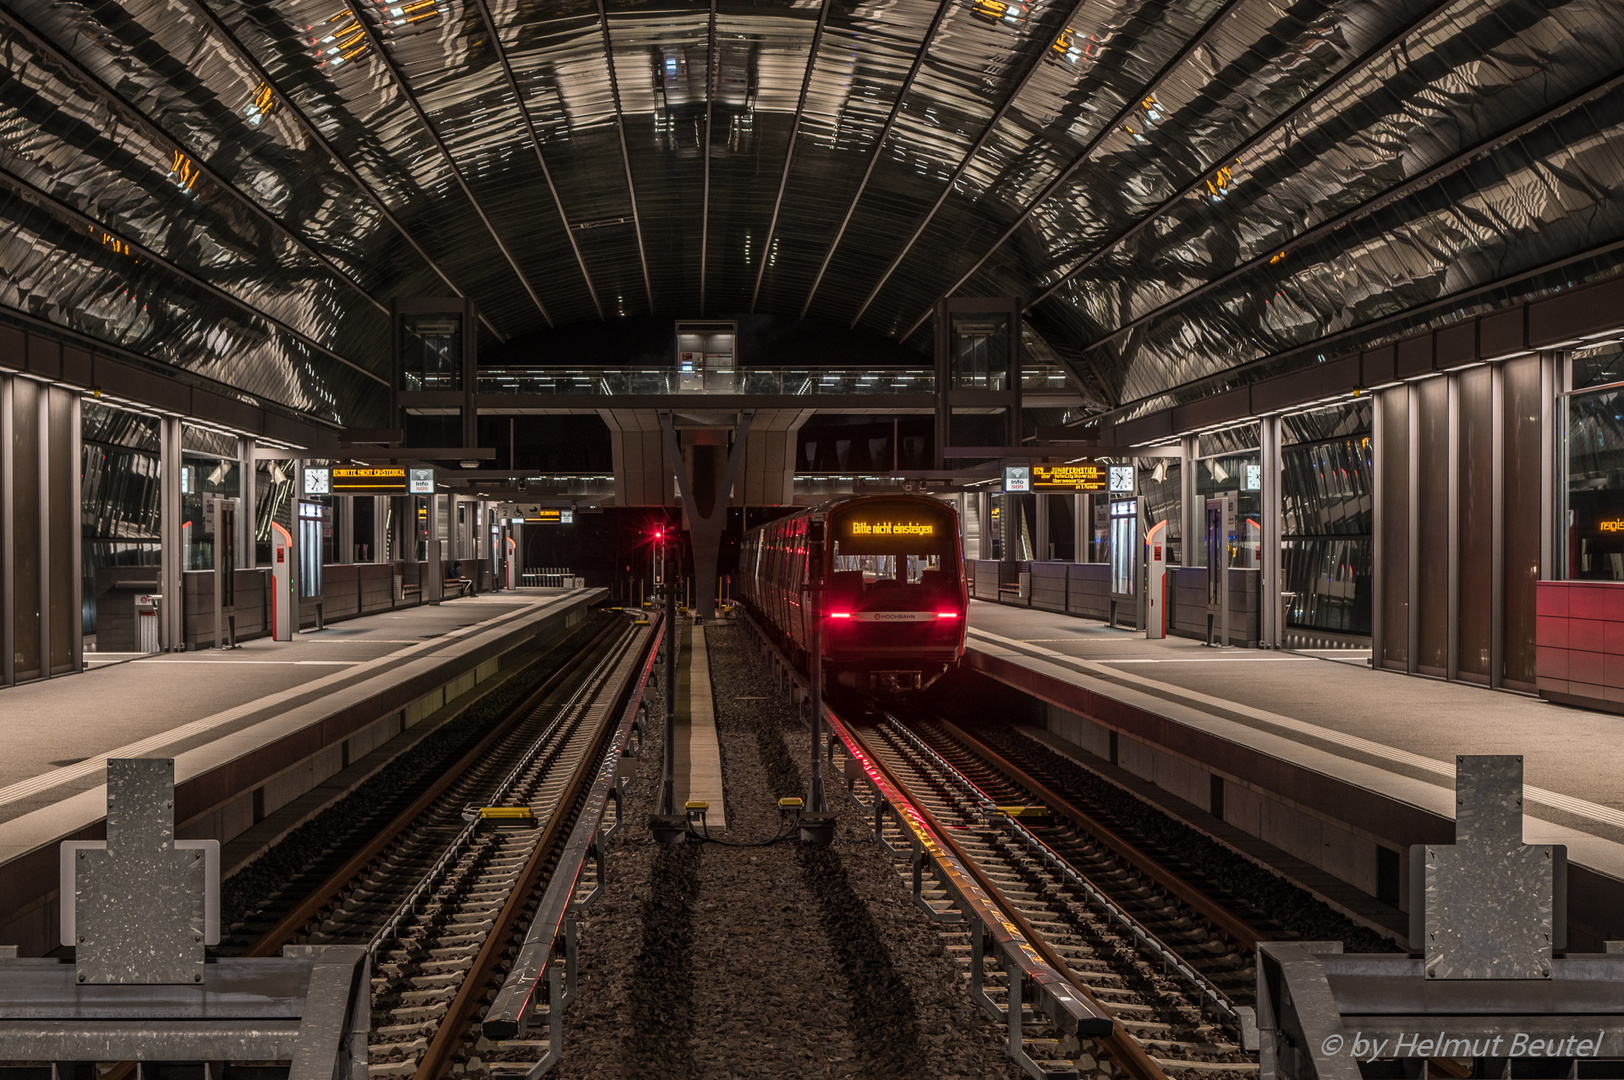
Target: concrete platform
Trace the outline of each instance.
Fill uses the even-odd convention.
[[[688,801],[706,801],[710,803],[706,818],[707,828],[720,829],[727,827],[719,747],[704,627],[680,621],[678,632],[680,642],[675,724],[676,757],[674,762],[676,803],[679,810]]]
[[[1408,845],[1453,842],[1454,757],[1458,754],[1522,754],[1525,762],[1528,843],[1566,843],[1573,866],[1571,886],[1575,940],[1624,935],[1624,718],[1552,704],[1529,696],[1373,670],[1343,652],[1305,653],[1213,649],[1189,639],[1154,640],[1088,620],[985,602],[971,603],[967,665],[1040,700],[1038,722],[1051,733],[1398,907],[1408,909]]]
[[[108,757],[167,756],[176,759],[176,818],[180,836],[230,841],[500,670],[502,656],[580,620],[604,590],[534,590],[478,596],[358,618],[324,630],[301,633],[290,643],[255,640],[236,650],[166,654],[97,667],[82,674],[0,690],[0,944],[38,945],[54,916],[53,880],[58,841],[103,838],[105,763]]]

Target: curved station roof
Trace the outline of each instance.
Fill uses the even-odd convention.
[[[627,316],[718,317],[755,312],[854,326],[929,353],[933,304],[944,294],[1021,297],[1033,343],[1068,365],[1094,410],[1158,407],[1323,358],[1327,342],[1372,340],[1613,273],[1621,260],[1624,102],[1618,56],[1624,6],[1602,0],[1545,4],[1527,0],[1304,0],[718,0],[684,3],[613,0],[10,0],[0,11],[6,54],[0,94],[0,303],[277,403],[347,424],[382,413],[391,296],[463,294],[478,303],[486,346],[555,326]]]

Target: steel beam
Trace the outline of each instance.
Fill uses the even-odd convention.
[[[323,150],[360,192],[455,295],[466,298],[466,293],[457,287],[448,275],[388,208],[377,193],[321,134],[318,128],[292,98],[283,92],[269,72],[245,46],[204,0],[184,0],[191,11],[208,24],[232,46],[239,59],[265,84],[299,121],[305,137]],[[486,317],[481,314],[481,320],[498,342],[507,340]]]
[[[643,239],[628,145],[626,137],[626,122],[618,87],[618,79],[615,72],[613,47],[607,9],[603,0],[594,0],[599,16],[604,49],[604,61],[616,114],[617,130],[643,277],[648,301],[651,311],[655,310],[655,304],[645,247]]]
[[[813,37],[788,140],[785,158],[767,234],[760,255],[757,275],[749,310],[755,311],[764,274],[768,261],[785,191],[795,156],[795,148],[812,77],[816,64],[823,34],[832,0],[823,0]]]
[[[600,319],[605,317],[599,296],[586,265],[558,191],[544,157],[539,137],[512,68],[486,0],[472,0],[482,18],[494,52],[513,95],[531,145],[575,258]]]
[[[477,197],[469,186],[460,167],[422,107],[404,74],[384,47],[384,43],[364,13],[350,7],[356,26],[361,29],[381,65],[387,70],[403,97],[446,162],[458,185],[536,307],[550,328],[555,324],[530,282],[501,238]]]

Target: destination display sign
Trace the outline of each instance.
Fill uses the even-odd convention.
[[[407,494],[407,469],[400,467],[335,467],[330,470],[330,490],[332,494]]]
[[[549,524],[553,525],[568,524],[573,524],[574,511],[569,509],[541,508],[523,519],[526,524]]]
[[[899,502],[893,505],[871,504],[854,512],[837,512],[831,516],[831,529],[839,555],[941,555],[950,552],[957,540],[954,515],[945,507],[938,511],[929,505]]]
[[[1046,492],[1093,493],[1106,491],[1110,479],[1108,468],[1092,461],[1087,461],[1058,465],[1037,464],[1005,466],[1003,492],[1008,493],[1042,493]]]

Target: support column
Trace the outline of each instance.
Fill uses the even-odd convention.
[[[1183,524],[1183,542],[1182,563],[1185,567],[1204,565],[1205,547],[1205,509],[1197,498],[1197,435],[1186,435],[1180,441],[1180,464],[1181,512]]]
[[[1281,550],[1282,528],[1282,478],[1281,423],[1278,415],[1262,418],[1260,430],[1261,499],[1262,506],[1260,564],[1261,648],[1283,648],[1286,632],[1281,603],[1283,563]]]
[[[1050,510],[1049,501],[1051,496],[1045,493],[1037,493],[1036,504],[1034,548],[1034,561],[1047,561],[1051,558],[1050,519]]]
[[[1092,537],[1092,495],[1082,493],[1073,495],[1074,507],[1074,563],[1083,563],[1089,561],[1088,543]]]
[[[725,528],[733,484],[743,457],[753,413],[747,410],[739,415],[723,475],[716,489],[711,505],[703,516],[696,494],[696,484],[683,460],[671,414],[663,411],[659,416],[662,435],[682,496],[694,552],[694,609],[698,618],[714,615],[717,584],[717,573],[722,533]]]
[[[83,630],[84,590],[81,516],[83,503],[82,426],[83,405],[81,395],[74,392],[68,412],[70,447],[69,456],[72,466],[69,487],[73,512],[70,519],[72,524],[68,543],[71,566],[72,593],[71,616],[73,623],[70,629],[71,669],[76,672],[84,671],[84,635]]]
[[[256,458],[257,440],[250,436],[239,439],[239,465],[241,506],[238,518],[238,539],[237,564],[240,568],[251,569],[257,567],[257,463]]]
[[[11,502],[15,496],[15,459],[14,378],[0,375],[0,685],[15,684],[17,650],[15,638],[16,580],[16,515],[10,512]]]
[[[181,442],[182,421],[177,417],[165,416],[160,419],[160,566],[159,583],[161,596],[160,617],[161,648],[166,651],[184,650],[183,622],[181,525],[182,521],[181,486],[182,451]]]

